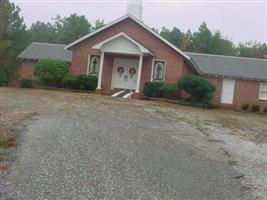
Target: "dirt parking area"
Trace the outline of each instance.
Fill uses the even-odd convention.
[[[31,89],[0,88],[0,137],[5,138],[11,136],[16,139],[16,144],[7,148],[0,148],[0,198],[29,199],[267,199],[267,115],[237,112],[224,110],[208,110],[174,104],[152,101],[114,99],[109,96],[101,96],[90,94]]]

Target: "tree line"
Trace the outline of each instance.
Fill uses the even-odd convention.
[[[103,20],[98,20],[92,24],[88,20],[84,15],[71,14],[70,16],[66,17],[57,16],[53,18],[51,23],[46,23],[39,21],[32,24],[30,28],[27,28],[22,16],[20,14],[20,8],[16,6],[8,0],[0,0],[0,85],[6,84],[10,78],[16,75],[19,63],[16,57],[26,46],[33,42],[55,43],[66,44],[70,43],[81,37],[102,27],[105,25]],[[267,52],[267,47],[266,43],[249,42],[235,46],[233,42],[223,37],[219,31],[213,32],[209,29],[206,23],[202,23],[197,31],[192,33],[190,30],[183,32],[177,27],[170,29],[163,27],[161,30],[153,29],[155,31],[179,48],[184,51],[203,53],[226,55],[261,58],[266,58]]]

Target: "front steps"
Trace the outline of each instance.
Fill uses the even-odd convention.
[[[133,93],[134,92],[128,89],[116,89],[112,91],[112,93],[111,97],[116,98],[122,98],[124,99],[131,98],[131,97]]]

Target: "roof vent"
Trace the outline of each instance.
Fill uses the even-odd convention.
[[[129,14],[142,21],[142,14],[143,10],[142,5],[142,1],[140,0],[129,0],[128,4],[127,5],[127,14]]]

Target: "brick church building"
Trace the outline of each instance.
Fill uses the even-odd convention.
[[[70,72],[73,74],[91,74],[98,77],[97,93],[102,94],[111,94],[113,90],[128,90],[130,95],[136,98],[143,96],[143,87],[145,82],[150,81],[162,81],[166,83],[176,83],[183,75],[194,74],[202,76],[209,80],[216,88],[214,95],[214,101],[221,107],[239,109],[243,103],[256,104],[260,105],[262,108],[267,106],[267,60],[262,59],[246,58],[227,56],[203,54],[184,52],[163,38],[142,22],[142,8],[141,1],[133,0],[129,2],[126,15],[83,37],[67,45],[37,43],[33,43],[22,52],[18,57],[22,59],[21,78],[24,79],[29,78],[34,79],[33,71],[35,63],[40,59],[47,58],[64,60],[70,63]]]

